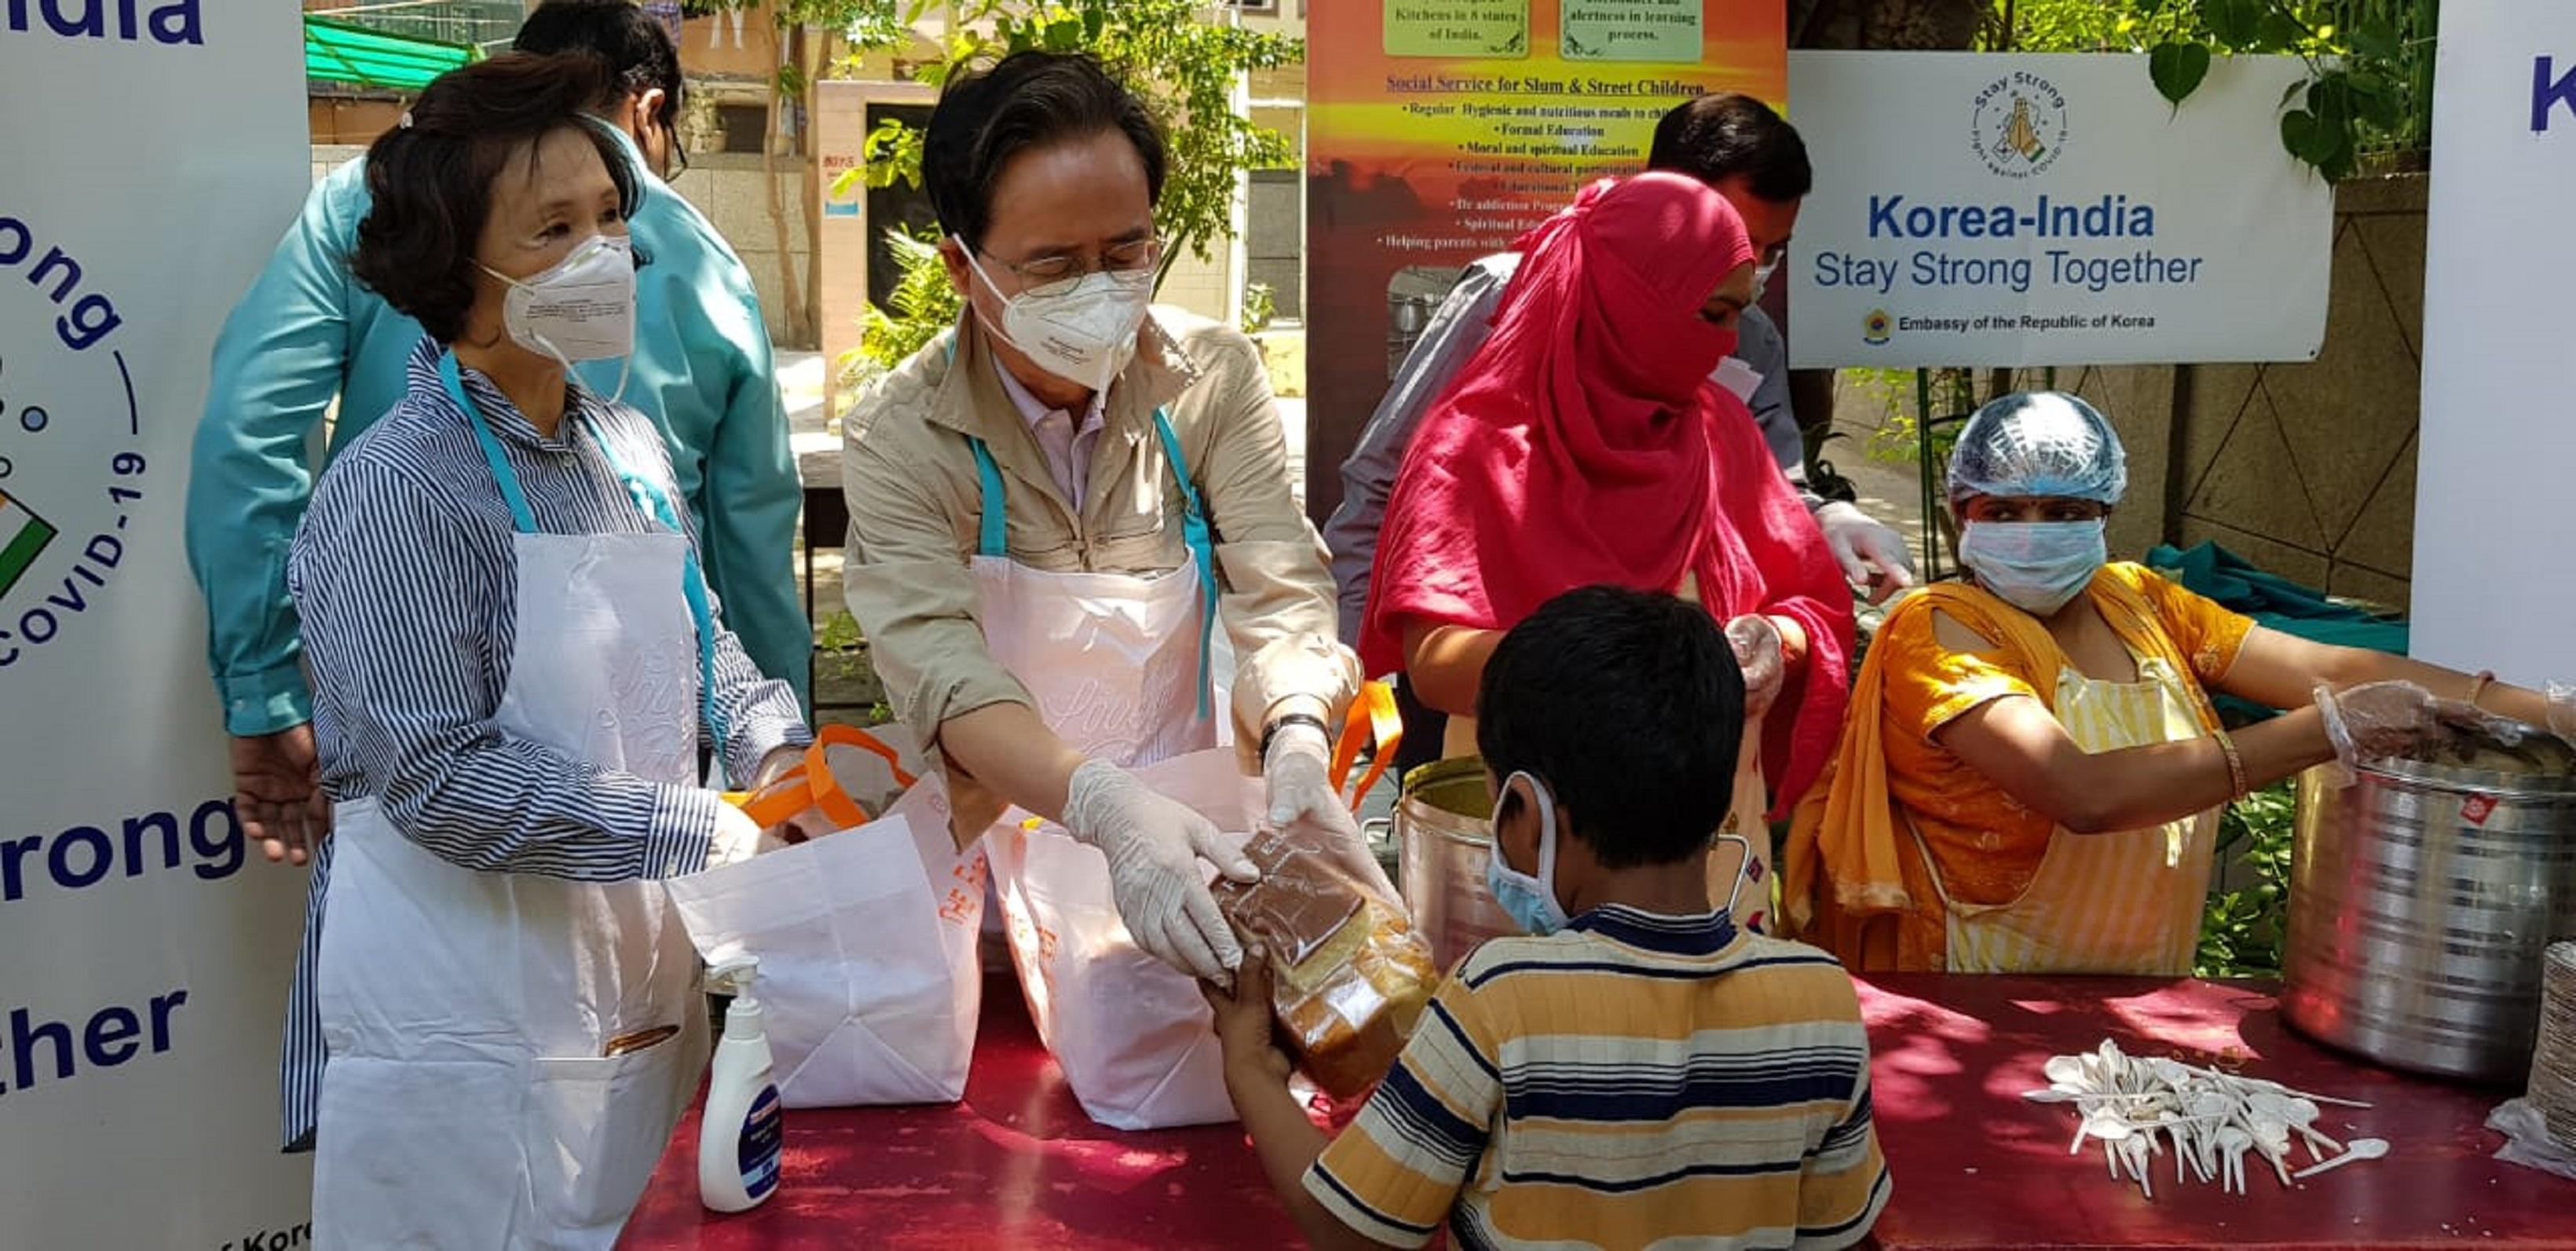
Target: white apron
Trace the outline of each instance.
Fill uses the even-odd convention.
[[[1947,972],[2188,975],[2192,970],[2213,862],[2219,811],[2212,810],[2144,829],[2090,836],[2056,828],[2029,886],[2011,903],[1980,905],[1950,899],[1928,847],[1916,842],[1945,912]],[[2206,732],[2180,682],[2188,680],[2158,658],[2139,658],[2139,681],[2122,683],[2090,679],[2069,666],[2059,674],[2055,717],[2079,747],[2093,754],[2200,737]]]
[[[1154,425],[1183,494],[1190,559],[1163,576],[1039,572],[1007,557],[1003,476],[982,442],[974,444],[982,486],[981,539],[972,565],[979,587],[978,613],[989,652],[1031,692],[1042,720],[1074,750],[1129,769],[1218,745],[1220,729],[1208,679],[1215,596],[1212,540],[1177,437],[1159,410]],[[994,883],[1006,916],[1014,959],[1038,1029],[1089,1116],[1116,1129],[1144,1129],[1232,1120],[1219,1053],[1195,980],[1141,951],[1118,922],[1106,858],[1053,832],[1026,830],[1006,822],[987,832]],[[1076,941],[1077,932],[1107,941]]]
[[[590,883],[460,868],[417,846],[392,827],[371,797],[340,805],[315,984],[328,1058],[320,1095],[314,1201],[315,1245],[326,1248],[610,1248],[642,1192],[706,1065],[706,1020],[695,953],[661,882]],[[693,785],[709,635],[682,588],[695,564],[681,533],[569,535],[538,534],[515,480],[478,412],[454,382],[452,357],[442,364],[453,396],[470,415],[515,513],[516,641],[497,725],[580,760],[675,785]]]

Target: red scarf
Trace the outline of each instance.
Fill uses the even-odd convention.
[[[1651,173],[1587,188],[1574,205],[1523,238],[1524,258],[1498,309],[1493,334],[1429,411],[1406,456],[1384,520],[1360,650],[1370,673],[1400,669],[1409,622],[1505,630],[1560,593],[1596,583],[1670,592],[1695,573],[1700,599],[1719,621],[1755,612],[1798,620],[1810,640],[1804,683],[1787,691],[1765,728],[1765,770],[1777,808],[1795,801],[1833,748],[1841,718],[1852,637],[1851,596],[1814,520],[1779,469],[1744,403],[1708,379],[1737,341],[1698,315],[1706,299],[1731,272],[1756,258],[1741,218],[1715,190],[1679,174]]]

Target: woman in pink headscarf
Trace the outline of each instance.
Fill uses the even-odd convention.
[[[1601,582],[1695,598],[1726,626],[1747,675],[1747,740],[1730,827],[1756,835],[1766,812],[1787,810],[1815,777],[1839,735],[1852,639],[1851,595],[1817,526],[1771,457],[1742,402],[1709,376],[1736,347],[1735,319],[1755,295],[1755,252],[1737,212],[1715,191],[1687,176],[1654,173],[1590,186],[1573,206],[1531,232],[1491,336],[1428,414],[1404,461],[1385,520],[1359,649],[1370,673],[1401,669],[1418,699],[1452,716],[1445,755],[1473,754],[1473,708],[1484,663],[1503,633],[1557,593]],[[1768,914],[1767,857],[1757,856],[1738,921],[1755,926]]]

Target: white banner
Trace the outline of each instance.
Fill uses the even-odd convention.
[[[1790,299],[1792,362],[1801,367],[1890,367],[2272,361],[2313,359],[2323,341],[2330,270],[2332,194],[2321,178],[2282,150],[2277,119],[2285,91],[2306,72],[2297,58],[2223,58],[2178,113],[2153,90],[2144,56],[1848,52],[1790,53],[1791,110],[1817,171],[1795,238]]]
[[[2568,328],[2569,293],[2576,290],[2576,5],[2563,0],[2481,0],[2445,6],[2439,31],[2424,319],[2421,420],[2414,563],[2412,649],[2420,658],[2473,669],[2491,667],[2511,681],[2576,680],[2576,428],[2576,338]]]
[[[0,1245],[16,1248],[266,1249],[304,1244],[310,1166],[277,1152],[277,1047],[306,877],[268,866],[244,843],[230,807],[225,745],[206,669],[202,612],[180,541],[187,470],[216,328],[296,211],[309,180],[298,14],[294,4],[166,0],[46,0],[0,6],[0,295],[0,726]]]

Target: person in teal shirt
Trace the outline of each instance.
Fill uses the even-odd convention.
[[[231,743],[236,808],[245,831],[272,859],[305,863],[310,840],[326,829],[297,618],[286,589],[285,560],[318,473],[309,449],[335,395],[340,401],[328,451],[335,453],[391,408],[406,390],[406,362],[424,331],[352,277],[346,264],[370,205],[362,159],[339,167],[313,189],[300,216],[226,322],[214,350],[207,406],[196,436],[187,512],[188,557],[209,609],[209,661]],[[659,177],[638,177],[645,192],[629,226],[639,262],[634,355],[581,367],[584,385],[641,409],[661,430],[695,522],[709,582],[750,657],[766,676],[790,682],[809,705],[810,624],[798,593],[792,557],[802,497],[764,319],[748,270],[711,224]],[[663,27],[629,0],[549,0],[528,17],[514,44],[522,52],[591,51],[613,66],[624,94],[595,110],[637,171],[656,174],[675,162],[682,79],[676,51]]]

